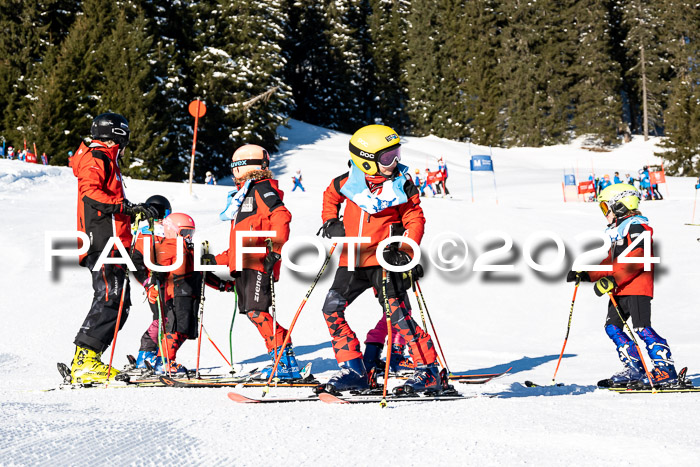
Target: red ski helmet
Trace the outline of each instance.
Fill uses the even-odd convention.
[[[182,213],[171,213],[163,220],[163,225],[166,238],[176,238],[179,236],[189,239],[191,239],[195,232],[195,222],[189,215]]]

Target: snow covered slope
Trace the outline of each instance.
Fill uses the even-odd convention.
[[[645,458],[662,465],[697,462],[700,397],[686,394],[625,396],[594,389],[596,381],[620,369],[613,345],[603,331],[607,300],[595,296],[589,283],[579,290],[569,341],[557,379],[566,386],[529,389],[521,384],[528,379],[545,384],[550,382],[565,334],[573,285],[563,282],[570,263],[585,248],[573,238],[584,231],[603,231],[606,223],[595,203],[563,203],[561,185],[565,168],[587,178],[592,166],[597,174],[634,173],[643,165],[656,162],[654,142],[637,139],[609,153],[595,153],[580,149],[580,143],[546,148],[492,149],[499,197],[496,205],[491,174],[474,174],[475,202],[471,200],[468,154],[488,154],[490,149],[429,137],[404,139],[403,162],[413,169],[437,168],[436,157],[443,156],[449,165],[452,199],[422,198],[427,222],[424,255],[432,241],[445,231],[457,232],[469,243],[469,261],[457,272],[443,272],[429,265],[421,284],[451,370],[483,372],[514,367],[508,376],[481,386],[458,385],[465,394],[496,394],[497,398],[478,398],[458,402],[405,404],[383,410],[376,406],[331,406],[320,403],[247,406],[230,403],[224,389],[181,390],[165,388],[41,392],[59,384],[56,361],[70,362],[74,348],[72,341],[90,305],[92,295],[88,271],[65,259],[53,272],[45,271],[44,246],[46,230],[75,230],[77,182],[70,169],[0,160],[0,288],[0,314],[4,331],[0,343],[0,399],[3,421],[0,425],[0,464],[155,464],[258,465],[264,463],[358,465],[386,462],[396,465],[507,465],[518,464],[557,465],[636,464]],[[670,178],[664,202],[643,202],[641,209],[654,226],[656,253],[660,257],[653,308],[653,326],[670,342],[678,367],[689,366],[691,378],[700,386],[700,316],[697,312],[699,229],[683,225],[691,220],[695,192],[692,178]],[[292,216],[292,235],[314,235],[319,227],[322,193],[332,178],[347,171],[348,135],[293,121],[273,166]],[[229,187],[196,185],[191,198],[185,184],[126,180],[127,198],[136,203],[158,193],[169,198],[175,210],[190,213],[216,253],[228,247],[229,224],[218,221]],[[320,308],[335,271],[331,267],[305,306],[293,335],[299,360],[312,363],[318,377],[327,378],[336,367]],[[566,242],[567,260],[554,273],[536,274],[522,257],[527,239],[536,231],[553,231]],[[139,285],[132,281],[132,310],[117,343],[116,367],[126,364],[126,353],[135,353],[151,316]],[[248,320],[238,315],[233,331],[233,359],[250,369],[268,362],[261,338]],[[208,291],[204,326],[226,354],[234,297]],[[279,322],[288,326],[314,275],[296,276],[286,269],[277,287]],[[515,266],[512,273],[472,272],[475,257],[502,244],[490,231],[499,231],[513,238],[514,248],[500,259]],[[382,314],[370,292],[350,306],[346,317],[361,340]],[[224,362],[210,344],[203,343],[203,366],[216,367]],[[196,345],[188,341],[178,355],[183,365],[194,366]],[[306,193],[291,192],[291,175],[302,168]],[[554,257],[553,248],[545,248],[537,260],[543,264]],[[273,396],[309,391],[273,389]],[[258,396],[258,389],[240,389],[242,393]]]

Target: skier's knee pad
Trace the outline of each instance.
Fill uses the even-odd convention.
[[[346,307],[347,301],[338,291],[331,289],[328,293],[325,300],[324,304],[322,308],[324,315],[329,315],[336,312],[343,311]]]

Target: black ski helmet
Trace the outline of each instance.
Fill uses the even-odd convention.
[[[130,131],[128,121],[121,115],[114,113],[103,113],[94,118],[91,127],[91,135],[92,139],[103,141],[111,140],[118,144],[121,148],[125,148],[129,142]]]
[[[158,212],[159,219],[162,219],[172,212],[171,205],[167,198],[161,195],[153,195],[147,199],[145,203],[150,205],[156,208]]]

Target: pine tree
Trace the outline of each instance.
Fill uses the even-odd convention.
[[[665,57],[664,45],[660,41],[664,25],[660,22],[659,9],[664,7],[653,0],[621,0],[622,23],[626,30],[625,38],[623,43],[628,57],[629,68],[626,69],[625,78],[629,83],[628,88],[632,102],[638,103],[636,107],[631,108],[636,111],[632,116],[633,131],[643,133],[646,137],[649,133],[660,134],[663,130],[663,119],[662,115],[668,90],[667,82],[669,75],[668,61]]]
[[[571,21],[570,27],[576,35],[574,59],[570,71],[575,78],[571,90],[574,107],[572,125],[577,135],[588,135],[595,142],[605,145],[610,145],[617,141],[617,136],[622,127],[622,104],[619,96],[622,82],[620,64],[614,60],[610,32],[611,21],[609,8],[603,3],[597,0],[576,1],[566,15]]]
[[[499,143],[501,136],[497,127],[497,117],[501,98],[498,80],[494,79],[498,62],[499,35],[500,23],[495,0],[481,0],[465,2],[461,0],[445,0],[441,3],[438,32],[443,37],[440,52],[441,75],[443,78],[440,101],[441,115],[439,125],[441,129],[438,134],[447,138],[458,139],[469,138],[479,144],[490,145]]]
[[[31,84],[32,78],[45,57],[55,51],[65,37],[79,7],[74,2],[63,0],[0,0],[0,58],[0,134],[16,145],[24,139],[35,140],[38,135],[33,134],[28,126],[26,107],[36,106],[36,97],[31,92]]]
[[[660,145],[666,150],[657,154],[669,161],[667,168],[669,174],[688,175],[700,175],[700,72],[698,58],[700,54],[700,15],[698,14],[697,3],[689,0],[667,0],[665,8],[659,10],[660,20],[664,26],[662,32],[662,39],[668,59],[672,76],[669,82],[669,93],[667,106],[664,112],[665,137]]]
[[[408,51],[404,32],[407,26],[407,18],[411,3],[407,1],[373,0],[369,3],[371,12],[367,18],[369,38],[367,73],[368,79],[368,92],[366,103],[370,116],[367,123],[380,123],[391,127],[400,133],[406,133],[410,128],[410,122],[407,113],[407,88],[405,67]]]
[[[284,125],[292,102],[291,93],[283,78],[284,59],[281,53],[282,32],[286,21],[286,15],[279,0],[266,2],[250,0],[222,4],[214,7],[204,4],[197,5],[196,37],[197,51],[191,55],[189,67],[194,77],[192,98],[200,97],[207,105],[207,114],[200,121],[198,140],[198,154],[195,166],[196,176],[203,176],[206,170],[228,167],[228,162],[235,149],[246,143],[260,144],[271,152],[276,150],[280,140],[276,130],[279,125]],[[273,89],[271,95],[248,107],[243,104],[255,97]]]
[[[440,44],[437,30],[438,20],[438,0],[412,0],[410,13],[408,17],[408,28],[406,32],[406,39],[409,52],[409,56],[406,66],[406,71],[408,86],[408,110],[411,121],[412,133],[419,136],[435,133],[436,110],[435,105],[439,100],[439,94],[442,81],[440,74],[439,58]]]

